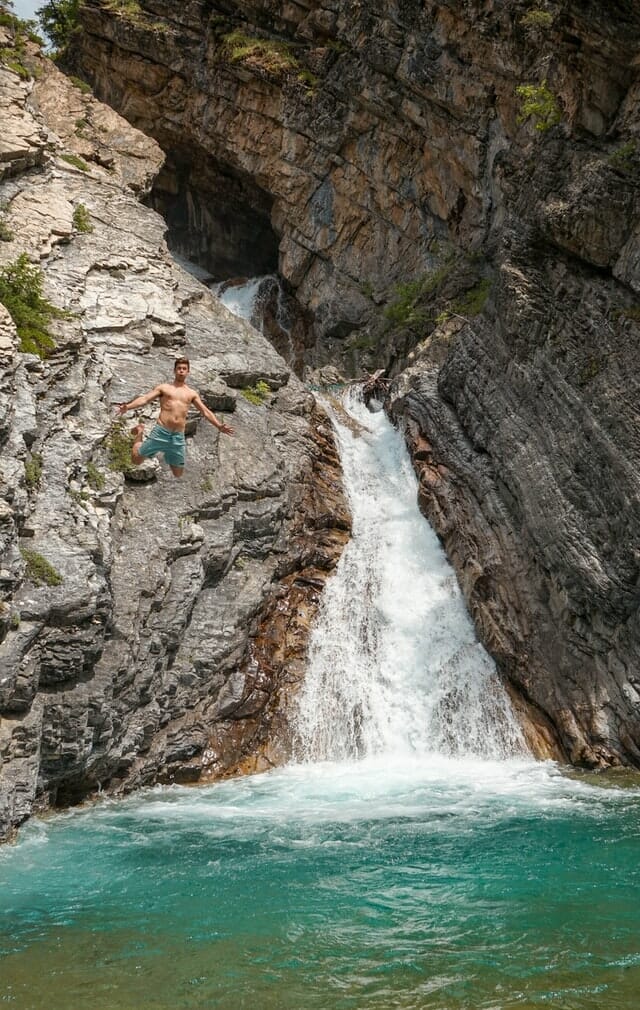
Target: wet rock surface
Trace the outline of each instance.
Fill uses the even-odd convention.
[[[405,428],[420,479],[421,504],[447,545],[477,625],[520,705],[537,750],[592,766],[640,762],[640,559],[638,555],[640,444],[638,337],[640,278],[638,63],[640,16],[636,3],[549,3],[539,10],[524,2],[366,4],[250,2],[237,5],[193,3],[178,10],[161,0],[145,0],[140,18],[115,16],[88,0],[72,58],[101,95],[174,154],[189,147],[248,177],[271,202],[271,223],[280,240],[280,271],[312,321],[315,345],[303,351],[307,365],[333,361],[348,369],[387,367],[396,380],[389,409]],[[267,46],[239,58],[226,40],[233,30]],[[281,41],[289,44],[296,66],[278,70],[265,56]],[[538,111],[528,116],[520,87],[529,87]]]
[[[208,290],[173,261],[164,242],[164,220],[139,203],[164,159],[158,146],[61,75],[49,61],[34,56],[41,73],[35,84],[0,66],[0,91],[8,109],[2,162],[12,166],[0,185],[4,222],[11,237],[0,243],[0,270],[26,252],[30,264],[43,270],[43,295],[66,315],[51,321],[56,347],[44,358],[22,352],[12,317],[0,307],[0,839],[36,809],[79,800],[91,792],[223,773],[247,760],[277,761],[266,715],[301,657],[305,633],[324,578],[336,563],[350,526],[328,424],[309,394],[263,337],[227,311]],[[183,353],[191,358],[190,382],[235,430],[234,437],[221,435],[197,413],[190,421],[185,476],[176,481],[162,463],[133,472],[126,467],[133,414],[116,423],[116,406],[172,377],[174,358]],[[263,382],[271,392],[255,404],[242,392]],[[278,663],[262,646],[278,625]],[[140,416],[149,425],[157,414],[153,402]]]

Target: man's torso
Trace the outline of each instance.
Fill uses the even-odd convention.
[[[186,385],[176,386],[172,384],[161,385],[160,404],[160,412],[158,423],[169,430],[179,432],[184,431],[188,409],[198,393]]]

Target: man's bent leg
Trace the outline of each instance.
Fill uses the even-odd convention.
[[[135,465],[139,465],[145,461],[145,458],[139,454],[139,448],[142,443],[144,435],[144,426],[141,424],[137,424],[132,430],[132,434],[134,437],[134,443],[132,447],[131,454],[132,461]]]
[[[170,468],[172,473],[174,477],[178,478],[182,477],[184,471],[184,467],[180,467],[176,466],[170,464]]]

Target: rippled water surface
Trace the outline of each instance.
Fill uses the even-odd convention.
[[[201,790],[162,789],[29,825],[17,845],[0,851],[0,1000],[14,1007],[59,1010],[158,1008],[434,1008],[581,1007],[635,1008],[640,987],[640,862],[637,790],[602,789],[563,778],[554,768],[524,761],[490,762],[438,759],[423,767],[372,760],[359,763],[298,766]]]

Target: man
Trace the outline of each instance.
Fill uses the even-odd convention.
[[[184,433],[188,409],[192,405],[221,432],[230,435],[234,433],[233,428],[219,421],[205,405],[195,390],[187,386],[186,381],[190,368],[189,358],[181,357],[174,362],[174,383],[163,383],[128,403],[120,403],[117,410],[120,415],[145,405],[155,399],[160,399],[160,412],[158,420],[149,437],[143,440],[144,426],[138,423],[132,431],[135,439],[132,449],[132,462],[137,465],[161,451],[175,478],[182,477],[185,460],[185,438]]]

